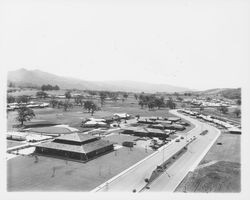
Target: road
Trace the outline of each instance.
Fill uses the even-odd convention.
[[[220,131],[214,127],[204,123],[200,122],[197,120],[178,113],[177,113],[175,109],[172,113],[178,116],[187,120],[196,125],[196,128],[191,131],[189,135],[190,136],[196,135],[197,139],[188,146],[188,151],[184,154],[172,165],[168,168],[166,172],[157,179],[150,185],[150,189],[145,190],[142,192],[160,192],[158,191],[167,192],[173,192],[180,183],[185,177],[189,171],[193,171],[203,158],[209,150],[219,136],[220,135]],[[205,135],[199,135],[202,130],[208,130],[208,133]]]
[[[189,117],[180,114],[176,111],[172,111],[172,113],[188,120],[195,125],[195,128],[188,132],[186,138],[182,139],[178,142],[172,141],[171,143],[164,146],[159,149],[152,156],[148,157],[138,164],[119,174],[115,177],[99,186],[93,190],[93,192],[106,191],[124,191],[131,192],[135,189],[136,191],[140,191],[145,185],[145,178],[150,178],[151,174],[156,167],[156,166],[161,164],[181,149],[186,145],[188,140],[195,135],[198,137],[205,125],[202,123]],[[190,160],[188,165],[182,163],[182,167],[188,170],[190,169],[190,166],[194,166],[194,162],[198,159]],[[178,173],[178,178],[172,180],[175,182],[181,181],[185,176],[185,169],[184,172]],[[199,144],[200,148],[200,153],[195,157],[199,157],[204,151],[205,146]],[[215,136],[212,137],[213,134],[208,133],[211,135],[212,140]],[[180,177],[179,174],[184,174]],[[195,141],[194,141],[196,143],[200,143]]]

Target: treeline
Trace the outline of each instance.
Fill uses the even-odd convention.
[[[53,86],[49,84],[47,85],[42,85],[41,88],[42,91],[57,90],[61,90],[60,89],[58,85]]]
[[[157,97],[153,94],[148,95],[142,94],[138,95],[140,96],[136,95],[135,94],[135,98],[138,99],[138,103],[141,107],[143,109],[144,107],[148,107],[150,111],[150,109],[154,109],[156,106],[159,109],[163,107],[167,107],[171,109],[177,108],[176,107],[176,105],[171,97],[170,97],[165,101],[164,97]]]
[[[28,103],[30,101],[30,97],[26,95],[23,95],[16,97],[9,95],[7,97],[7,103]]]

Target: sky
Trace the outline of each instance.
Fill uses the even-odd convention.
[[[172,1],[141,1],[137,0],[119,1],[99,1],[69,0],[17,1],[9,0],[1,2],[0,35],[1,40],[0,51],[2,57],[0,62],[5,71],[16,70],[20,68],[37,69],[62,76],[66,76],[89,80],[129,80],[153,83],[163,83],[200,90],[204,89],[217,88],[241,87],[246,81],[249,71],[249,5],[247,0],[193,1],[186,0]]]

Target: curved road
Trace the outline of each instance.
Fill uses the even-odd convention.
[[[216,140],[220,134],[219,130],[207,124],[201,122],[188,116],[183,115],[177,112],[177,110],[171,110],[170,112],[175,115],[185,119],[189,121],[195,125],[195,128],[188,132],[186,138],[181,140],[178,142],[172,142],[164,146],[138,164],[135,165],[94,189],[92,192],[107,191],[116,191],[131,192],[135,189],[138,193],[145,185],[144,178],[149,178],[153,170],[159,165],[169,158],[186,145],[188,140],[194,136],[198,138],[188,145],[188,151],[184,154],[174,163],[169,167],[167,171],[152,183],[147,191],[174,191],[175,189],[187,174],[190,171],[194,170]],[[208,129],[208,133],[203,136],[199,135],[204,129]]]
[[[187,152],[183,155],[172,165],[168,168],[166,172],[157,179],[151,184],[149,189],[143,191],[156,192],[160,191],[165,192],[173,192],[176,188],[189,172],[194,170],[206,154],[219,136],[221,132],[216,128],[207,124],[187,116],[179,113],[175,110],[171,111],[171,113],[176,115],[187,120],[196,125],[196,128],[189,133],[188,137],[196,135],[197,139],[189,144]],[[204,130],[208,130],[208,133],[205,135],[199,135]]]

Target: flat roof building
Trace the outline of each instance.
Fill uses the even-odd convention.
[[[87,161],[103,154],[111,151],[114,149],[113,145],[114,144],[109,141],[103,140],[98,137],[87,134],[77,133],[71,133],[73,134],[64,135],[59,137],[55,139],[51,142],[37,144],[36,147],[35,153],[51,156],[55,156],[67,158],[82,161]]]

